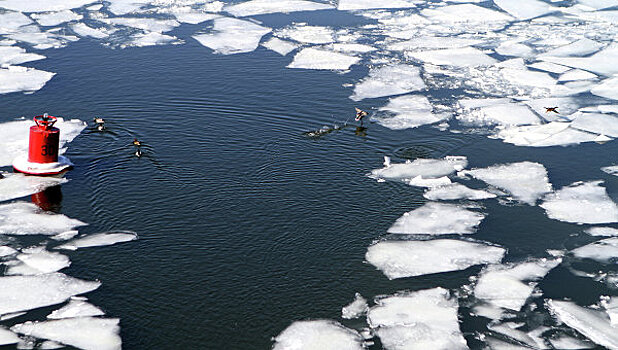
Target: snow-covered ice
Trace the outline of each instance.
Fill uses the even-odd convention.
[[[276,35],[282,37],[306,44],[327,44],[335,41],[335,32],[332,28],[323,26],[313,26],[302,24],[298,24],[293,26],[282,29],[276,32]]]
[[[498,195],[482,190],[478,190],[472,189],[464,185],[457,183],[451,183],[453,184],[442,186],[434,187],[424,193],[424,197],[430,200],[436,201],[439,200],[457,200],[461,199],[474,200],[480,200],[494,198]]]
[[[362,100],[366,98],[374,98],[394,95],[398,95],[425,89],[426,86],[420,75],[419,68],[411,65],[401,64],[387,66],[371,69],[368,76],[357,83],[354,89],[354,93],[350,98],[356,101]]]
[[[467,47],[463,48],[445,49],[413,52],[405,52],[406,57],[413,58],[425,62],[437,65],[444,65],[462,67],[471,67],[476,66],[491,65],[497,62],[495,59],[487,55],[480,50],[472,47]]]
[[[7,34],[17,32],[23,27],[33,23],[31,19],[25,15],[19,12],[4,12],[0,14],[0,34]]]
[[[334,6],[327,4],[303,0],[252,0],[238,3],[232,5],[226,6],[224,10],[234,16],[239,17],[243,17],[283,12],[284,13],[303,11],[313,11],[318,10],[333,9]]]
[[[477,227],[485,217],[484,214],[469,210],[459,205],[434,202],[429,202],[424,205],[416,209],[406,213],[395,221],[395,223],[388,229],[387,233],[400,234],[428,234],[432,235],[451,234],[471,234],[475,232]]]
[[[15,92],[33,92],[41,89],[55,74],[50,72],[19,66],[9,66],[6,68],[0,68],[0,94]]]
[[[70,10],[62,10],[62,11],[33,14],[30,16],[37,21],[41,26],[55,26],[66,22],[75,21],[83,20],[83,16],[74,12]]]
[[[567,67],[549,62],[540,61],[542,62],[537,62],[530,65],[529,66],[529,67],[548,72],[560,74],[572,70],[568,67]]]
[[[584,38],[565,45],[561,46],[548,51],[539,56],[544,57],[563,57],[584,56],[589,55],[598,51],[603,47],[603,45],[591,39]]]
[[[584,80],[588,80],[597,78],[597,75],[583,70],[577,69],[573,69],[566,72],[559,77],[558,81],[561,82],[575,81]]]
[[[214,52],[226,55],[230,54],[243,53],[254,51],[257,47],[262,37],[271,31],[271,29],[248,21],[231,18],[219,18],[214,20],[213,32],[208,34],[199,34],[192,37],[204,46],[211,48]]]
[[[534,56],[533,49],[529,46],[516,41],[505,41],[500,44],[495,50],[498,54],[505,56],[526,57],[526,58]]]
[[[279,39],[274,37],[267,41],[260,44],[270,50],[274,51],[279,54],[283,56],[287,55],[290,52],[296,49],[299,46],[295,44],[288,41]]]
[[[45,56],[37,54],[31,53],[27,53],[25,49],[15,46],[0,46],[0,65],[16,65],[28,62],[44,59]]]
[[[106,246],[124,242],[132,241],[137,239],[137,233],[130,231],[113,231],[111,232],[107,232],[92,234],[72,240],[56,248],[58,249],[73,250],[81,248],[101,246]]]
[[[329,320],[313,320],[309,321],[296,321],[274,338],[275,343],[272,350],[312,350],[316,349],[327,350],[361,350],[365,347],[362,344],[362,338],[358,332],[343,326],[337,322]]]
[[[618,222],[618,207],[610,198],[607,194],[605,188],[601,186],[602,181],[592,181],[588,182],[577,182],[563,188],[547,195],[540,206],[545,209],[547,214],[550,218],[562,221],[576,223],[596,224]]]
[[[425,159],[419,158],[411,162],[399,163],[390,163],[390,160],[385,163],[385,168],[376,169],[372,170],[369,176],[376,179],[399,180],[409,180],[418,176],[425,178],[437,178],[445,176],[464,169],[468,163],[467,158],[462,156],[449,156],[439,159]]]
[[[547,171],[542,164],[530,162],[520,162],[501,165],[495,165],[490,167],[463,171],[463,174],[469,175],[512,194],[514,198],[531,205],[535,204],[537,199],[546,193],[551,191],[552,188],[547,175]]]
[[[12,255],[17,253],[18,251],[8,246],[0,246],[0,257],[3,257]]]
[[[588,57],[568,57],[540,56],[539,59],[550,62],[584,70],[602,75],[610,76],[614,74],[618,73],[618,67],[611,63],[618,59],[618,44],[612,44],[600,51]]]
[[[138,33],[132,36],[130,41],[124,45],[128,46],[143,47],[148,46],[163,45],[168,44],[174,42],[178,40],[176,37],[159,33],[160,32],[148,32],[146,33]]]
[[[598,135],[578,130],[570,127],[571,124],[567,122],[552,122],[546,124],[527,126],[512,127],[500,130],[496,133],[495,137],[502,139],[506,142],[519,146],[539,147],[562,146],[587,142],[592,142],[597,140]]]
[[[53,235],[82,226],[87,224],[76,219],[72,219],[62,214],[52,214],[44,212],[33,203],[19,202],[6,204],[0,205],[0,234],[17,235],[33,235],[37,234],[48,235]]]
[[[483,43],[483,40],[470,38],[446,36],[419,36],[405,41],[399,41],[390,43],[387,45],[387,49],[393,51],[405,51],[427,49],[436,49],[459,48],[475,45]]]
[[[571,251],[573,255],[579,258],[586,258],[594,260],[601,262],[609,262],[613,260],[618,259],[618,237],[612,237],[597,241],[589,244],[585,246],[574,249]]]
[[[426,96],[420,95],[405,95],[389,99],[389,103],[378,110],[386,113],[372,116],[372,120],[376,120],[380,125],[393,130],[399,130],[418,127],[425,125],[434,124],[449,119],[451,115],[448,113],[433,113],[433,107]]]
[[[499,247],[459,240],[445,239],[424,241],[381,241],[369,247],[365,256],[366,261],[375,266],[380,270],[390,279],[409,277],[452,271],[463,270],[475,265],[501,262],[506,250]]]
[[[342,318],[347,319],[354,319],[359,317],[367,311],[368,307],[367,301],[360,293],[356,293],[354,301],[347,305],[342,308]]]
[[[170,19],[141,18],[136,17],[115,17],[111,18],[105,18],[100,20],[105,23],[110,25],[123,26],[144,30],[146,31],[163,33],[172,30],[180,25],[178,21]]]
[[[46,317],[49,319],[58,319],[79,317],[96,316],[101,316],[105,314],[102,310],[95,306],[83,300],[79,300],[71,299],[68,304],[59,309],[54,311]]]
[[[361,58],[327,50],[310,47],[303,49],[295,55],[293,61],[286,67],[291,68],[310,69],[323,70],[348,70],[353,65],[359,62]]]
[[[586,229],[584,232],[592,236],[618,236],[618,229],[610,227],[593,227]]]
[[[30,322],[14,325],[11,330],[18,333],[39,338],[52,340],[64,344],[87,350],[120,350],[122,341],[119,335],[119,319],[111,319],[91,317],[81,317],[77,318],[72,318],[48,321],[36,322]]]

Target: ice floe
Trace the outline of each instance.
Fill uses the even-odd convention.
[[[251,0],[230,5],[225,7],[225,11],[237,17],[242,17],[283,12],[284,13],[303,11],[313,11],[318,10],[333,9],[334,6],[327,4],[310,1],[300,0]]]
[[[297,25],[279,30],[276,34],[278,36],[290,39],[300,43],[311,44],[327,44],[335,41],[335,33],[333,29],[329,27],[319,26],[313,26],[302,24],[297,24]]]
[[[380,125],[393,130],[399,130],[418,127],[423,125],[434,124],[448,119],[452,116],[448,113],[433,113],[433,107],[426,96],[420,95],[406,95],[389,99],[389,103],[378,110],[382,113],[372,117],[372,120],[376,120]]]
[[[52,235],[60,233],[77,227],[86,225],[86,223],[73,219],[61,214],[51,214],[44,212],[34,204],[22,202],[13,203],[0,205],[0,234],[17,235],[33,235],[37,234]]]
[[[4,257],[12,255],[17,253],[18,251],[8,246],[0,246],[0,257]]]
[[[424,205],[403,215],[388,229],[387,233],[402,234],[427,234],[431,235],[452,234],[470,234],[475,232],[477,227],[485,217],[484,214],[469,210],[459,205],[434,202],[429,202]]]
[[[65,347],[65,346],[59,343],[52,341],[44,341],[39,345],[38,349],[42,350],[46,350],[61,349]]]
[[[466,342],[459,328],[457,299],[451,297],[449,291],[443,288],[435,288],[420,291],[400,293],[392,296],[381,297],[376,299],[377,305],[369,310],[367,318],[369,324],[380,338],[385,349],[393,350],[408,349],[424,349],[447,350],[468,349]]]
[[[469,67],[476,66],[491,65],[497,62],[495,59],[487,55],[480,50],[472,47],[467,47],[463,48],[460,48],[411,52],[405,52],[406,57],[413,58],[425,62],[437,65],[445,65],[461,67]]]
[[[610,227],[593,227],[586,229],[584,232],[592,236],[618,236],[618,229]]]
[[[67,276],[61,273],[46,274],[33,276],[10,276],[0,277],[0,315],[30,310],[36,308],[58,304],[65,301],[72,296],[86,293],[96,289],[100,286],[100,282],[85,281]]]
[[[609,317],[602,311],[592,309],[579,306],[572,302],[568,301],[548,300],[546,304],[551,312],[559,321],[563,322],[568,326],[576,330],[597,344],[612,349],[618,349],[618,333],[615,328],[611,325]]]
[[[463,270],[471,266],[482,264],[497,263],[501,261],[505,253],[505,249],[480,243],[447,239],[439,239],[426,241],[381,241],[369,247],[365,256],[365,260],[380,270],[390,279],[409,277],[452,271]]]
[[[429,49],[436,49],[459,48],[475,45],[483,43],[483,40],[469,38],[445,36],[420,36],[404,41],[399,41],[390,43],[387,45],[387,49],[393,51],[403,51]]]
[[[27,1],[17,0],[3,0],[0,4],[0,8],[16,11],[29,13],[34,12],[42,12],[66,10],[83,7],[84,6],[95,2],[98,0],[65,0],[61,1],[49,0],[31,0]]]
[[[539,147],[562,146],[587,142],[593,142],[597,140],[598,135],[578,130],[570,127],[571,124],[567,122],[552,122],[546,124],[538,125],[513,127],[500,130],[496,133],[495,137],[502,139],[506,142],[519,146]]]
[[[299,46],[288,41],[282,40],[274,37],[261,44],[263,46],[270,50],[274,51],[279,54],[283,56],[287,55],[290,52],[296,49]]]
[[[418,176],[425,178],[437,178],[445,176],[464,169],[468,163],[467,158],[462,156],[448,156],[441,159],[416,159],[412,162],[408,161],[404,163],[391,163],[389,158],[385,156],[385,167],[372,170],[369,176],[376,179],[401,180],[409,180]]]
[[[0,346],[4,345],[13,344],[20,342],[21,340],[16,334],[12,332],[1,327],[0,328]]]
[[[402,8],[410,8],[415,7],[418,2],[417,0],[385,0],[377,2],[373,0],[339,0],[338,2],[337,9],[345,11],[353,10],[374,9]]]
[[[66,22],[75,21],[83,20],[83,16],[74,12],[70,10],[64,10],[62,11],[52,12],[33,14],[30,16],[34,19],[42,26],[55,26]]]
[[[226,55],[231,54],[251,52],[257,48],[260,41],[263,36],[272,30],[249,21],[231,18],[216,18],[214,22],[213,32],[208,34],[199,34],[192,37],[204,46],[211,48],[214,52]]]
[[[571,251],[573,255],[579,258],[586,258],[594,260],[601,262],[610,262],[614,260],[618,259],[618,237],[612,237],[597,241],[582,247],[577,248]]]
[[[9,66],[6,68],[0,68],[0,94],[15,92],[33,92],[42,88],[55,74],[50,72],[19,66]]]
[[[119,319],[111,319],[91,317],[81,317],[77,318],[72,318],[48,321],[36,322],[29,322],[15,325],[10,329],[14,332],[38,338],[49,339],[64,344],[87,350],[120,350],[122,341],[119,335]]]
[[[368,307],[367,301],[360,293],[356,293],[354,301],[347,305],[342,308],[342,318],[347,319],[354,319],[359,317],[367,311]]]
[[[93,28],[83,23],[77,23],[70,26],[71,29],[78,35],[82,37],[91,37],[97,39],[101,39],[109,37],[109,31],[104,28]]]
[[[420,75],[419,68],[411,65],[400,64],[371,69],[369,72],[369,76],[357,83],[354,89],[354,93],[350,98],[356,101],[362,100],[366,98],[374,98],[394,95],[398,95],[421,90],[427,88]]]
[[[130,17],[114,17],[110,18],[101,19],[101,21],[109,25],[124,26],[132,28],[141,29],[146,31],[163,33],[172,30],[181,24],[175,20],[167,19],[144,18]]]
[[[513,16],[521,20],[529,19],[560,10],[540,0],[494,0],[494,3],[499,7]]]
[[[57,249],[74,250],[81,248],[101,246],[106,246],[124,242],[132,241],[137,239],[137,233],[130,231],[115,231],[107,232],[87,235],[87,236],[75,239],[57,247]]]
[[[505,56],[528,57],[533,56],[533,49],[527,45],[521,43],[516,41],[507,41],[502,43],[494,50],[499,54]]]
[[[568,350],[573,350],[590,349],[594,348],[594,345],[576,338],[568,336],[564,335],[548,339],[549,341],[555,349]]]
[[[462,115],[457,116],[458,119],[477,125],[488,125],[517,126],[524,125],[539,124],[541,121],[537,114],[532,111],[529,107],[523,104],[509,103],[502,104],[493,104],[489,106],[485,106]]]
[[[618,58],[618,44],[612,44],[591,56],[585,57],[566,57],[540,56],[539,59],[550,62],[584,70],[603,75],[609,76],[618,73],[618,67],[617,67],[611,63]]]
[[[552,190],[545,167],[542,164],[530,162],[519,162],[501,165],[495,165],[490,167],[463,171],[463,174],[471,176],[503,190],[507,191],[512,194],[514,198],[527,204],[534,205],[539,197]]]
[[[16,65],[28,62],[44,59],[45,56],[37,54],[31,53],[27,53],[25,49],[19,47],[13,46],[0,46],[0,65]]]
[[[420,13],[433,21],[442,22],[469,22],[473,23],[490,22],[506,22],[514,19],[512,17],[504,13],[479,6],[471,4],[457,4],[440,7],[423,9]]]
[[[65,46],[69,43],[79,40],[79,37],[63,35],[53,30],[42,32],[28,32],[18,33],[7,35],[10,39],[31,45],[35,49],[43,50],[53,48],[60,48]]]
[[[0,34],[8,34],[17,32],[21,27],[26,26],[33,23],[31,19],[25,15],[19,12],[4,12],[0,14]]]
[[[424,197],[430,200],[436,201],[439,200],[457,200],[461,199],[474,200],[481,200],[485,199],[496,198],[498,195],[482,190],[478,190],[472,189],[464,185],[457,183],[453,183],[448,185],[442,186],[434,187],[424,193]]]
[[[582,113],[572,121],[571,127],[592,133],[599,134],[603,134],[612,137],[618,137],[618,117],[607,114],[591,113]]]
[[[272,350],[311,350],[315,349],[330,350],[362,350],[364,347],[362,341],[362,337],[355,331],[343,326],[337,322],[329,320],[313,320],[309,321],[296,321],[274,338],[275,343]]]
[[[79,317],[96,316],[101,316],[105,313],[97,307],[83,300],[71,299],[68,304],[59,309],[52,312],[51,314],[46,317],[49,319],[58,319]]]
[[[578,69],[573,69],[569,71],[568,71],[560,76],[558,80],[560,82],[576,81],[583,80],[588,80],[597,78],[597,75],[589,72]]]
[[[178,40],[176,37],[159,33],[160,32],[149,32],[145,33],[139,33],[132,36],[131,39],[125,46],[129,46],[142,47],[148,46],[163,45],[171,43]]]
[[[599,185],[604,181],[592,181],[588,182],[577,182],[563,188],[547,195],[540,206],[546,210],[548,217],[565,222],[594,224],[605,223],[618,222],[618,207],[609,197],[604,187]]]
[[[591,93],[595,95],[614,100],[618,100],[618,92],[615,91],[618,89],[618,77],[614,77],[602,81],[599,85],[597,85],[590,90]]]
[[[359,62],[361,58],[327,50],[309,47],[303,49],[295,55],[293,61],[286,67],[291,68],[310,69],[323,70],[348,70],[353,65]]]
[[[591,39],[584,38],[568,44],[555,48],[544,53],[540,57],[546,57],[550,56],[555,57],[563,57],[584,56],[589,55],[598,51],[603,47],[603,45]]]
[[[70,265],[71,263],[68,257],[62,254],[46,251],[43,247],[38,249],[35,249],[28,252],[17,255],[17,259],[29,267],[38,271],[36,274],[44,274],[58,271]]]
[[[22,197],[34,194],[42,191],[49,187],[56,186],[69,181],[63,178],[46,177],[26,176],[22,174],[12,173],[6,173],[1,175],[5,178],[0,178],[0,202],[8,200]]]
[[[607,166],[609,167],[605,167],[601,168],[602,171],[606,173],[611,175],[618,176],[618,166]]]
[[[567,67],[549,62],[536,62],[536,63],[529,65],[529,67],[548,72],[560,74],[572,70],[568,67]]]

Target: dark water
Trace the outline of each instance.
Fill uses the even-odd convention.
[[[394,161],[449,155],[466,155],[472,168],[525,160],[543,163],[555,188],[580,180],[604,179],[611,197],[618,200],[618,178],[603,174],[598,168],[614,163],[618,143],[532,149],[512,146],[484,136],[443,132],[431,127],[395,132],[372,123],[363,134],[350,126],[315,139],[302,133],[349,120],[356,104],[348,98],[352,90],[341,86],[364,77],[367,69],[355,69],[348,73],[284,69],[290,59],[261,48],[250,54],[219,56],[189,38],[185,45],[113,50],[84,39],[63,49],[45,51],[48,58],[31,66],[58,73],[43,89],[31,95],[13,94],[0,96],[0,121],[46,113],[89,120],[102,115],[108,122],[108,133],[84,132],[71,145],[67,154],[77,165],[67,176],[71,181],[62,186],[61,212],[91,224],[80,231],[86,233],[120,229],[134,230],[141,236],[138,241],[116,246],[85,249],[69,253],[73,265],[62,272],[75,277],[101,280],[103,286],[87,296],[111,317],[120,317],[124,349],[268,349],[276,335],[295,320],[322,318],[339,319],[341,307],[350,302],[357,291],[369,298],[406,289],[415,290],[438,286],[457,289],[481,268],[391,281],[363,261],[366,248],[402,214],[423,204],[422,190],[399,183],[377,183],[364,175],[371,169],[381,167],[383,155],[392,155]],[[493,200],[483,202],[487,218],[473,237],[507,246],[507,262],[544,254],[546,249],[572,248],[594,240],[582,233],[582,227],[548,219],[541,208],[524,205],[504,206]],[[552,271],[541,285],[545,297],[570,297],[583,304],[597,302],[600,294],[617,295],[601,283],[577,277],[562,266]],[[473,348],[481,345],[473,339],[474,330],[483,329],[483,323],[466,315],[462,309],[463,329]],[[135,136],[145,143],[143,158],[133,158],[130,144]],[[365,100],[358,105],[368,109],[383,105],[386,99]],[[290,19],[276,15],[264,17],[268,26]],[[193,33],[200,26],[184,26],[172,34]],[[309,19],[319,24],[333,19],[315,15]],[[347,325],[358,327],[365,321],[345,321]],[[340,14],[342,23],[356,20]],[[23,322],[19,317],[3,325]]]

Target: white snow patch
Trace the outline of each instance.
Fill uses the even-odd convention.
[[[334,9],[334,6],[327,4],[301,0],[252,0],[226,6],[224,10],[236,17],[242,17],[276,13],[286,13],[302,11],[310,11],[330,9]]]
[[[213,33],[193,35],[193,38],[197,40],[201,45],[211,48],[214,52],[226,55],[231,54],[251,52],[257,48],[260,41],[263,36],[271,31],[271,29],[248,21],[231,18],[219,18],[214,20]]]
[[[432,235],[449,234],[471,234],[475,232],[477,227],[485,217],[483,214],[465,209],[464,207],[458,205],[434,202],[429,202],[424,205],[416,209],[406,213],[401,217],[388,229],[387,233],[402,234],[428,234]]]
[[[22,202],[17,202],[0,205],[0,234],[17,235],[32,235],[36,234],[51,235],[57,234],[87,224],[78,220],[70,218],[61,214],[51,214],[41,211],[35,204]]]
[[[53,73],[35,69],[18,66],[9,66],[6,68],[0,68],[0,94],[15,92],[33,92],[42,88],[56,73]]]
[[[290,52],[296,49],[299,46],[288,41],[280,39],[273,37],[265,42],[260,44],[270,50],[274,51],[279,54],[283,56],[287,55]]]
[[[354,301],[347,305],[342,308],[342,318],[347,319],[354,319],[359,317],[363,315],[367,311],[368,307],[367,301],[360,293],[356,293]]]
[[[314,48],[311,47],[303,49],[295,55],[293,61],[286,67],[291,68],[310,69],[323,70],[348,70],[349,67],[359,62],[360,58],[332,51]]]
[[[275,343],[272,350],[312,350],[316,349],[327,350],[361,350],[365,347],[362,344],[362,338],[358,332],[343,326],[337,322],[329,320],[313,320],[309,321],[296,321],[274,338]]]
[[[481,200],[485,199],[496,198],[496,194],[491,193],[483,190],[475,190],[458,183],[454,183],[449,185],[436,187],[432,188],[422,195],[427,199],[435,201],[440,200],[457,200],[461,199],[472,200]]]
[[[478,49],[470,47],[466,47],[464,48],[447,49],[437,50],[433,50],[414,52],[406,52],[406,57],[410,57],[421,61],[437,65],[445,65],[461,67],[467,67],[489,65],[495,64],[497,61],[484,53]]]
[[[468,163],[466,157],[460,156],[449,156],[439,159],[416,159],[412,162],[400,163],[393,163],[387,162],[384,168],[372,170],[369,176],[376,179],[401,180],[408,180],[420,176],[424,178],[437,178],[451,174],[456,171],[460,171],[466,167]]]
[[[563,188],[547,195],[544,202],[540,206],[546,210],[548,217],[565,222],[594,224],[618,222],[618,207],[609,197],[604,187],[599,185],[604,181],[591,181],[589,182],[577,182]]]
[[[135,232],[129,231],[118,231],[116,232],[108,232],[93,234],[78,238],[56,248],[58,249],[75,250],[81,248],[103,246],[113,245],[119,243],[136,240],[138,236]]]
[[[579,258],[586,258],[606,263],[618,258],[618,237],[612,237],[591,243],[585,246],[577,248],[571,251],[573,255]]]
[[[421,90],[427,88],[420,75],[419,68],[411,65],[401,64],[387,66],[371,69],[368,76],[356,84],[353,95],[349,98],[353,100],[358,101],[368,98],[374,98],[394,95],[398,95]]]
[[[69,303],[61,308],[52,312],[51,314],[46,317],[49,319],[58,319],[79,317],[96,316],[101,316],[105,314],[104,312],[97,307],[83,300],[79,300],[71,299]]]

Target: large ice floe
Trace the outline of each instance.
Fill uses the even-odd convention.
[[[25,49],[15,46],[0,46],[0,65],[16,65],[28,62],[44,59],[45,56],[38,54],[31,53],[27,53]]]
[[[312,350],[316,349],[327,350],[360,350],[364,349],[363,340],[359,333],[353,330],[343,326],[337,322],[329,320],[313,320],[309,321],[298,321],[293,323],[278,335],[274,339],[275,343],[272,350]]]
[[[34,204],[23,202],[16,202],[14,203],[4,204],[0,205],[0,234],[17,235],[34,235],[38,234],[47,235],[53,235],[73,229],[87,224],[77,219],[73,219],[61,214],[52,214],[44,212]]]
[[[45,177],[27,176],[22,174],[0,173],[0,202],[18,198],[34,194],[42,191],[49,187],[56,186],[69,181],[63,178]]]
[[[411,349],[426,349],[447,350],[468,349],[467,345],[459,328],[458,313],[458,303],[456,298],[452,298],[448,290],[441,288],[436,288],[412,292],[404,292],[390,296],[384,296],[376,299],[376,305],[368,311],[367,320],[370,326],[380,338],[385,349],[390,350]]]
[[[469,210],[464,207],[459,205],[434,202],[429,202],[419,208],[406,213],[402,216],[388,229],[387,233],[400,234],[427,234],[431,235],[454,234],[470,234],[475,232],[477,227],[485,217],[484,214]]]
[[[610,262],[614,260],[618,260],[618,237],[611,237],[587,245],[582,247],[577,248],[571,251],[574,256],[580,258],[585,258],[594,260],[605,263]]]
[[[426,96],[419,95],[405,95],[389,99],[388,104],[380,108],[376,116],[372,116],[372,120],[376,120],[381,125],[387,128],[395,130],[414,128],[424,125],[433,124],[444,121],[451,116],[447,113],[433,113],[433,107]]]
[[[41,89],[55,74],[50,72],[19,66],[9,66],[5,68],[0,68],[0,94],[15,92],[33,92]]]
[[[471,67],[476,66],[491,65],[497,62],[495,59],[487,55],[480,50],[472,47],[467,47],[463,48],[460,48],[411,52],[406,52],[406,57],[437,65],[445,65],[461,67]]]
[[[74,250],[81,248],[112,245],[124,242],[132,241],[137,239],[137,233],[130,231],[118,231],[114,232],[106,232],[89,235],[75,239],[57,247],[57,249]]]
[[[253,51],[257,48],[260,41],[263,36],[271,31],[271,29],[249,21],[231,18],[216,18],[214,22],[212,33],[194,35],[193,38],[203,45],[210,48],[216,53],[224,54],[224,55],[249,52]]]
[[[361,58],[353,56],[325,49],[309,47],[303,49],[295,55],[293,61],[286,67],[291,68],[310,69],[323,70],[348,70],[353,65],[359,62]]]
[[[369,247],[365,256],[366,261],[375,266],[380,270],[390,279],[409,277],[452,271],[463,270],[474,265],[496,263],[501,261],[505,253],[505,249],[485,244],[451,239],[439,239],[426,241],[381,241]]]
[[[611,200],[606,191],[601,185],[604,181],[591,181],[589,182],[577,182],[563,188],[547,195],[540,206],[546,210],[548,217],[565,222],[594,224],[618,222],[618,206]]]
[[[462,173],[476,178],[496,187],[509,192],[515,199],[531,205],[535,204],[538,198],[552,190],[545,167],[542,164],[530,162],[520,162],[507,164],[491,166],[491,167],[463,171]]]
[[[237,17],[241,17],[258,15],[282,12],[287,13],[301,11],[311,11],[329,9],[333,9],[334,7],[328,4],[302,0],[279,0],[275,1],[269,0],[251,0],[230,5],[225,7],[225,11]]]
[[[90,317],[80,317],[76,318],[71,318],[38,322],[27,322],[10,327],[12,331],[28,336],[44,339],[49,339],[64,344],[87,350],[120,350],[122,342],[119,333],[120,329],[119,324],[119,319],[113,319]]]
[[[409,180],[419,176],[423,178],[439,178],[464,169],[468,163],[467,158],[462,156],[448,156],[441,159],[417,159],[403,163],[391,163],[389,156],[385,158],[384,167],[379,169],[372,170],[368,176],[375,179],[398,180]]]
[[[354,93],[350,98],[357,101],[367,98],[373,98],[403,94],[424,89],[426,86],[420,75],[419,68],[414,66],[402,64],[387,66],[370,70],[369,76],[360,81],[354,88]]]

